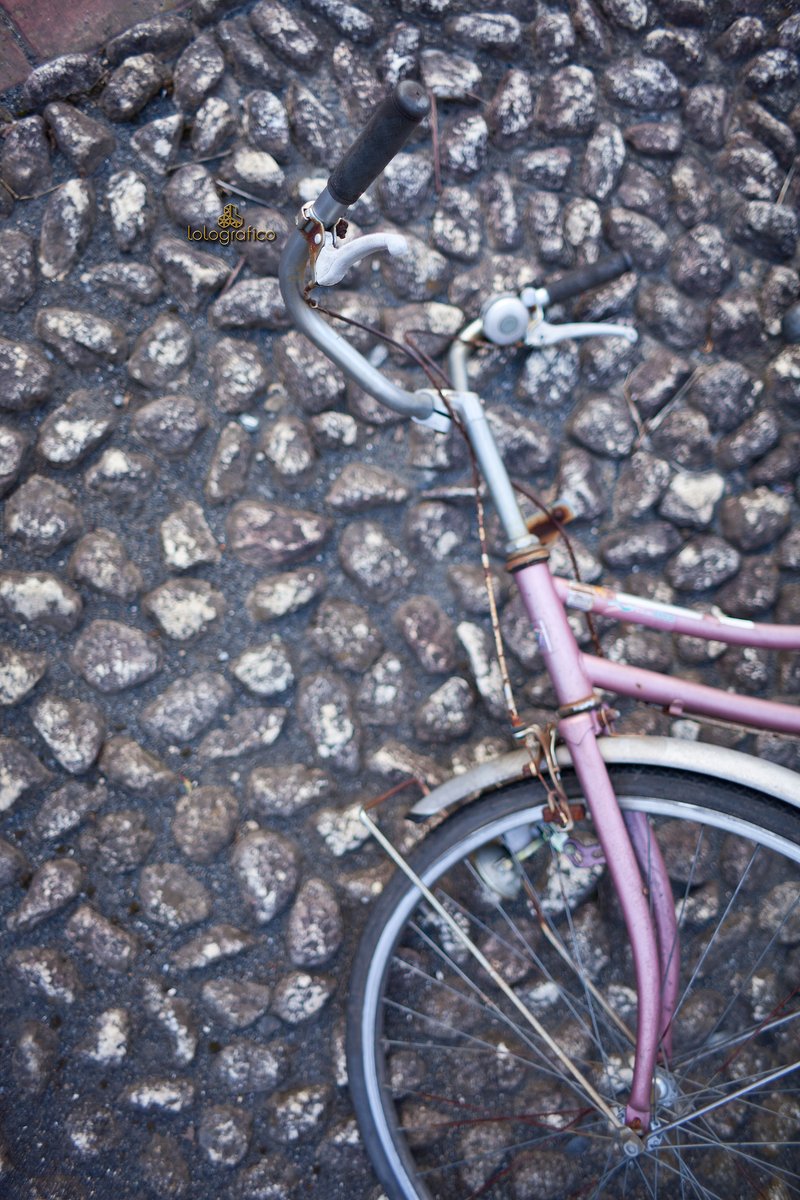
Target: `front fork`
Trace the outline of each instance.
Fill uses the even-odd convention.
[[[619,900],[633,954],[638,1000],[635,1057],[631,1092],[625,1115],[626,1124],[639,1133],[648,1129],[651,1115],[653,1081],[659,1050],[666,1061],[670,1056],[671,1024],[677,1000],[679,958],[676,923],[669,878],[657,843],[644,814],[623,816],[596,740],[602,728],[589,702],[593,693],[582,662],[582,658],[545,560],[526,562],[520,554],[514,574],[524,604],[533,623],[544,659],[561,704],[558,731],[567,745]]]
[[[671,1056],[671,1023],[677,997],[679,973],[678,935],[670,884],[664,861],[645,814],[621,812],[605,764],[598,747],[592,713],[585,713],[562,719],[558,729],[567,744],[620,903],[633,955],[638,1000],[635,1056],[631,1092],[625,1114],[625,1123],[638,1132],[646,1132],[651,1118],[653,1078],[659,1053],[666,1062]]]

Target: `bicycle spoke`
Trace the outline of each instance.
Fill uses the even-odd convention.
[[[625,1105],[634,1062],[624,1023],[635,1028],[637,999],[629,954],[618,955],[624,923],[606,871],[598,878],[570,865],[552,843],[517,860],[512,894],[499,894],[476,868],[477,847],[505,845],[505,833],[531,823],[531,808],[520,808],[501,827],[480,826],[480,839],[454,855],[443,872],[424,878],[437,903],[431,910],[418,893],[402,917],[403,937],[391,948],[398,967],[387,974],[378,1052],[385,1064],[381,1081],[393,1136],[405,1142],[426,1200],[513,1200],[547,1194],[565,1200],[738,1200],[800,1192],[800,1137],[790,1125],[800,1101],[791,1047],[800,1016],[800,994],[791,965],[799,904],[789,891],[783,908],[759,910],[760,897],[796,874],[796,853],[780,855],[780,841],[760,842],[760,817],[733,827],[694,819],[699,810],[685,794],[662,813],[654,802],[627,799],[630,807],[647,813],[655,842],[671,827],[661,846],[669,866],[680,924],[681,975],[675,1023],[676,1052],[658,1066],[656,1113],[664,1130],[661,1144],[626,1158],[612,1116]],[[553,1040],[581,1072],[604,1106],[596,1108],[553,1050]],[[510,989],[537,1019],[530,1025],[512,1003]],[[683,800],[692,812],[692,828],[675,820]],[[761,931],[755,951],[741,930]],[[459,945],[454,924],[470,936]],[[641,869],[646,881],[650,874],[646,852]]]

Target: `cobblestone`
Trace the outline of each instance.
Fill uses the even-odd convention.
[[[795,484],[800,462],[798,350],[782,334],[783,313],[797,301],[797,19],[731,13],[697,0],[582,0],[525,14],[519,4],[474,13],[446,0],[403,0],[401,6],[250,1],[232,17],[228,0],[196,0],[191,12],[165,12],[110,40],[100,54],[70,54],[37,70],[10,101],[0,156],[0,310],[0,479],[6,534],[0,573],[0,694],[5,724],[0,746],[0,879],[7,979],[0,1067],[8,1084],[0,1174],[13,1156],[19,1194],[80,1196],[115,1185],[122,1199],[219,1194],[249,1200],[321,1200],[376,1191],[351,1123],[340,1035],[354,943],[369,902],[387,881],[356,813],[373,792],[415,775],[431,784],[503,750],[493,731],[505,711],[473,521],[469,463],[459,440],[397,423],[289,326],[276,275],[297,200],[311,198],[349,136],[393,81],[421,76],[438,100],[438,177],[425,128],[353,211],[353,233],[398,225],[411,243],[407,258],[361,265],[330,302],[334,310],[438,357],[488,297],[624,249],[633,269],[551,315],[553,319],[634,320],[641,341],[594,339],[530,351],[478,348],[469,372],[515,477],[574,510],[573,547],[584,579],[622,583],[626,590],[757,620],[795,620]],[[800,687],[794,662],[711,643],[599,628],[608,655],[759,695]],[[547,692],[542,656],[520,604],[501,581],[502,534],[488,517],[489,552],[514,688],[538,708]],[[275,241],[209,241],[227,204]],[[332,327],[379,362],[380,337],[332,318]],[[34,1146],[60,1128],[58,1172],[44,1179]],[[392,346],[388,370],[406,388],[430,385]],[[764,736],[757,752],[796,765],[796,755]],[[568,555],[554,544],[551,567],[570,575]]]

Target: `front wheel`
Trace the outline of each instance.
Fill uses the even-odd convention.
[[[348,1027],[348,1068],[351,1092],[366,1147],[389,1200],[592,1200],[596,1197],[783,1200],[800,1195],[800,880],[800,813],[780,802],[736,785],[657,767],[611,767],[611,778],[623,810],[645,813],[662,850],[673,887],[680,937],[681,984],[669,1060],[662,1054],[653,1087],[654,1139],[636,1157],[627,1157],[609,1120],[411,882],[399,872],[387,886],[370,918],[354,965]],[[624,1108],[632,1072],[636,1006],[633,965],[622,915],[603,863],[592,862],[593,826],[588,815],[572,835],[588,849],[579,859],[556,839],[542,838],[543,791],[527,782],[475,802],[440,825],[409,860],[420,877],[615,1113]],[[577,799],[578,781],[566,776],[567,790]]]

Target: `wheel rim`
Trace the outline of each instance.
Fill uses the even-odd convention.
[[[500,1005],[499,1014],[475,997],[493,990],[472,961],[465,965],[423,911],[394,954],[396,983],[380,968],[380,944],[367,977],[361,1025],[365,1085],[375,1128],[400,1195],[410,1198],[489,1197],[624,1196],[768,1196],[777,1200],[800,1193],[800,1153],[787,1129],[797,1106],[796,1074],[696,1118],[691,1114],[771,1074],[797,1033],[799,979],[793,982],[788,958],[800,936],[800,897],[795,883],[800,851],[779,834],[728,814],[643,795],[622,800],[622,806],[651,814],[666,833],[676,832],[672,875],[679,914],[693,961],[683,970],[674,1059],[659,1070],[655,1116],[662,1126],[676,1125],[635,1159],[626,1161],[618,1141],[584,1096],[580,1097]],[[632,1053],[601,1007],[590,1001],[575,978],[557,991],[551,961],[531,947],[530,961],[517,986],[528,989],[534,1004],[557,1014],[561,1038],[573,1038],[576,1053],[610,1102],[624,1104]],[[454,865],[483,844],[541,818],[541,805],[532,805],[475,830],[422,874],[460,920],[471,923],[471,935],[495,936],[495,951],[513,964],[524,944],[508,899],[468,916],[450,879],[470,867]],[[594,891],[577,888],[574,911],[567,902],[560,919],[562,940],[574,951],[583,941],[586,968],[600,980],[616,1013],[636,1022],[630,972],[601,959],[598,948],[616,919],[602,870]],[[774,906],[782,886],[789,905],[777,930],[761,929],[756,960],[747,970],[742,947],[724,949],[737,930],[732,919],[766,893]],[[408,894],[383,928],[381,946],[393,945],[416,905]],[[501,1110],[490,1095],[501,1067],[490,1059],[505,1060],[505,1076],[514,1082]],[[697,826],[681,882],[674,878],[690,821]],[[706,995],[708,978],[722,971],[731,984],[730,995]],[[723,885],[709,870],[724,841]],[[490,1040],[467,1026],[477,1007]],[[465,1029],[448,1028],[448,1006],[461,1014]],[[574,883],[574,875],[557,870],[559,889]],[[536,884],[541,899],[554,884],[551,867],[548,885]],[[751,861],[742,858],[743,839],[752,846]],[[535,1079],[535,1085],[519,1085],[520,1072]],[[733,863],[739,862],[739,880],[734,882]]]

